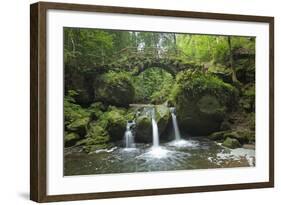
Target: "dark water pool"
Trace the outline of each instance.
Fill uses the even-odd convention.
[[[64,176],[77,175],[85,175],[100,174],[119,173],[142,172],[178,170],[204,169],[217,168],[244,167],[255,166],[255,150],[251,149],[240,148],[231,150],[220,145],[203,137],[198,137],[196,138],[186,139],[175,142],[161,143],[159,147],[154,148],[149,144],[136,144],[136,148],[130,148],[128,149],[117,146],[107,150],[97,150],[96,152],[89,154],[83,152],[81,147],[64,149]]]

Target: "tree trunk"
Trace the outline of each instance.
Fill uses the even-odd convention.
[[[232,72],[232,79],[233,83],[239,82],[238,81],[236,74],[236,71],[233,64],[233,53],[231,41],[231,36],[228,36],[227,38],[229,49],[229,61]]]
[[[174,32],[173,37],[174,49],[176,56],[177,54],[177,46],[176,43],[177,45],[176,35]]]

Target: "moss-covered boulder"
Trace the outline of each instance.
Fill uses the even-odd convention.
[[[107,107],[101,102],[94,102],[96,103],[92,103],[88,108],[89,109],[87,109],[90,114],[91,120],[95,120],[99,119],[102,115],[107,109]]]
[[[255,85],[253,84],[247,84],[247,85],[243,87],[242,91],[242,95],[239,101],[240,106],[246,111],[249,112],[254,112],[255,110]]]
[[[208,136],[209,139],[217,141],[224,141],[225,137],[225,133],[227,132],[224,131],[217,131],[219,132],[215,132]]]
[[[76,103],[72,96],[71,92],[66,96],[64,98],[64,115],[65,131],[78,134],[81,138],[85,136],[86,132],[86,127],[88,124],[90,120],[90,114],[87,110],[87,109],[81,107],[80,105],[76,104]]]
[[[92,152],[98,149],[103,149],[108,148],[112,146],[112,144],[110,144],[110,137],[107,131],[100,125],[95,123],[92,123],[88,126],[86,138],[83,142],[83,144],[85,144],[84,148],[87,153]]]
[[[106,112],[102,115],[100,119],[100,123],[107,131],[111,138],[111,141],[115,141],[122,140],[124,133],[126,129],[126,124],[127,120],[126,115],[127,115],[126,110],[122,109],[119,109],[115,107],[110,107],[107,112]]]
[[[77,133],[73,132],[67,133],[69,132],[65,132],[64,137],[64,143],[65,147],[67,147],[75,145],[81,138]]]
[[[152,140],[152,128],[151,117],[150,117],[146,115],[141,115],[143,116],[139,116],[136,121],[136,141],[141,142],[145,142],[145,143],[153,141]]]
[[[86,127],[89,122],[90,117],[82,117],[84,118],[80,118],[76,119],[72,122],[67,125],[67,130],[70,131],[78,133],[79,135],[83,137],[86,133]]]
[[[237,139],[233,138],[227,137],[223,143],[222,145],[229,148],[233,149],[241,147],[241,145]]]
[[[245,130],[241,130],[237,131],[237,132],[241,139],[242,138],[244,141],[244,143],[254,143],[255,141],[255,131],[250,130],[246,129]]]
[[[235,131],[230,131],[232,132],[228,132],[224,134],[224,137],[225,139],[230,138],[236,139],[242,144],[246,142],[247,142],[247,140],[244,135],[240,135],[239,133]]]
[[[155,115],[157,116],[155,116],[158,127],[158,130],[160,137],[161,135],[166,129],[169,122],[171,116],[170,111],[168,107],[164,105],[156,105],[155,108]]]
[[[238,91],[231,85],[224,82],[218,78],[212,75],[199,72],[193,72],[189,70],[178,73],[176,80],[176,84],[173,89],[171,96],[171,98],[176,107],[179,126],[187,132],[193,135],[208,135],[216,131],[220,131],[220,127],[226,115],[226,113],[235,107],[237,100]]]
[[[131,103],[132,103],[135,95],[135,91],[129,75],[127,73],[121,72],[114,72],[110,71],[110,72],[104,74],[98,78],[97,82],[95,82],[95,96],[96,100],[105,103],[118,106],[122,106],[126,107]]]
[[[255,81],[255,59],[254,55],[243,58],[241,58],[236,60],[235,63],[236,73],[238,80],[244,84],[250,83]]]

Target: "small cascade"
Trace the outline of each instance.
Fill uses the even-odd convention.
[[[171,107],[170,110],[172,117],[173,126],[175,135],[175,140],[177,141],[181,140],[181,137],[177,121],[176,115],[176,111],[174,107]]]
[[[152,119],[152,123],[153,139],[153,146],[154,148],[159,147],[159,138],[158,127],[155,117],[155,109],[153,109],[152,112],[152,117],[151,115]]]
[[[135,121],[128,121],[126,126],[126,130],[124,135],[124,139],[126,147],[127,148],[135,148],[134,136],[133,132],[132,127],[133,126],[135,125]]]

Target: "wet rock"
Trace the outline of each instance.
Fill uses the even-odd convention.
[[[171,117],[171,115],[170,111],[168,107],[164,105],[157,105],[155,106],[156,116],[156,123],[157,121],[159,135],[161,136],[161,135],[166,129],[168,124]]]
[[[247,135],[241,134],[242,133],[235,131],[231,131],[233,132],[228,132],[224,134],[224,138],[226,139],[227,138],[231,138],[236,139],[242,144],[248,142],[248,140],[246,136]]]
[[[233,149],[241,147],[241,145],[238,140],[233,138],[227,137],[225,141],[224,141],[222,145],[229,148]]]
[[[215,132],[208,136],[209,139],[217,141],[223,141],[225,139],[224,134],[225,136],[225,131],[218,131],[220,132]]]
[[[144,115],[140,116],[139,116],[136,121],[136,141],[141,142],[146,142],[144,143],[151,142],[152,142],[152,128],[151,117]]]

